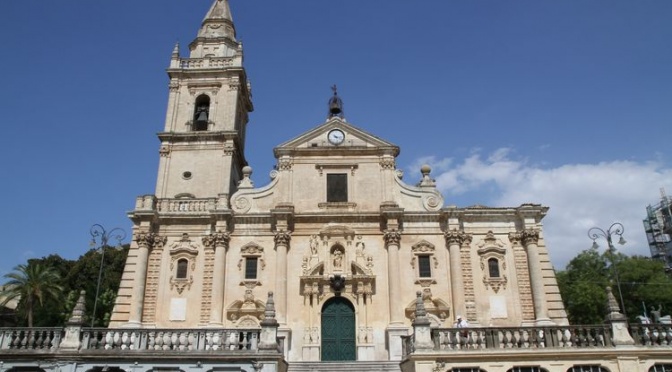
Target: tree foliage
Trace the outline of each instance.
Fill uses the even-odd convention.
[[[606,287],[611,286],[613,293],[620,305],[619,283],[625,309],[625,313],[630,321],[637,321],[637,316],[642,315],[650,316],[649,311],[652,306],[662,306],[663,315],[672,313],[672,279],[665,273],[663,262],[640,256],[627,256],[607,251],[601,254],[595,249],[590,249],[582,252],[569,262],[565,270],[557,273],[558,282],[570,323],[575,324],[595,324],[602,323],[607,315],[606,304]]]
[[[34,326],[34,315],[36,310],[45,308],[45,304],[58,299],[62,292],[61,279],[56,269],[50,266],[35,262],[30,262],[26,265],[22,264],[15,267],[13,272],[8,273],[4,277],[8,280],[4,286],[2,306],[13,300],[18,300],[18,311],[26,317],[28,327]]]
[[[55,254],[38,259],[30,259],[27,265],[18,265],[30,267],[36,266],[47,268],[55,274],[51,282],[61,288],[55,297],[47,296],[43,298],[42,306],[33,307],[33,322],[23,323],[23,316],[19,320],[18,325],[39,326],[56,326],[63,325],[70,315],[82,290],[86,290],[86,325],[90,325],[95,302],[98,279],[100,274],[100,287],[93,326],[107,326],[115,301],[124,267],[129,246],[125,245],[120,249],[105,247],[101,249],[91,249],[76,260],[67,260]],[[25,296],[20,296],[18,311],[20,315],[24,314],[28,301]],[[101,258],[103,259],[101,272]]]

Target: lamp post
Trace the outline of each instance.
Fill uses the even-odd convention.
[[[126,238],[126,232],[120,228],[114,228],[108,232],[101,224],[93,224],[90,229],[90,234],[92,238],[90,245],[95,248],[96,247],[100,248],[101,252],[101,259],[100,263],[96,289],[91,324],[92,329],[94,326],[100,287],[104,263],[104,259],[105,247],[108,246],[108,240],[111,238],[117,240],[117,244],[120,246],[122,240]]]
[[[606,231],[598,227],[594,227],[588,230],[588,235],[591,240],[593,240],[592,248],[596,250],[599,246],[596,242],[597,239],[601,237],[606,239],[608,246],[609,257],[616,282],[623,314],[627,316],[622,293],[619,274],[614,261],[614,255],[616,250],[613,244],[612,237],[613,235],[619,236],[618,244],[623,245],[627,242],[622,236],[624,232],[624,226],[618,222],[614,222]]]

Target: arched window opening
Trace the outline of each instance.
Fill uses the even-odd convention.
[[[498,259],[494,258],[490,258],[489,260],[488,258],[489,277],[492,278],[499,278],[500,276],[499,262]]]
[[[206,95],[200,95],[196,100],[195,104],[195,108],[193,121],[192,130],[197,131],[206,131],[208,128],[209,116],[210,102],[210,98]]]
[[[183,258],[177,261],[177,264],[176,279],[185,279],[187,278],[188,264],[188,260]]]
[[[601,366],[597,365],[575,365],[568,369],[567,372],[609,372],[607,369]]]
[[[672,372],[672,364],[654,364],[653,366],[649,368],[648,372]]]
[[[476,367],[455,367],[457,368],[453,368],[448,372],[486,372],[486,371],[480,368]]]
[[[548,372],[547,370],[538,366],[516,366],[506,371],[509,372]]]

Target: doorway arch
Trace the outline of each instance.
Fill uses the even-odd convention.
[[[351,302],[342,297],[335,297],[327,300],[322,309],[321,320],[321,338],[322,342],[321,353],[321,361],[352,361],[356,360],[356,337],[355,314],[354,307]]]

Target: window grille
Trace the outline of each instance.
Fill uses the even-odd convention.
[[[538,366],[517,366],[508,370],[507,372],[548,372],[547,370]]]
[[[653,366],[649,368],[648,372],[672,372],[672,364],[654,364]]]
[[[567,372],[609,372],[607,369],[598,365],[575,365],[567,370]]]

